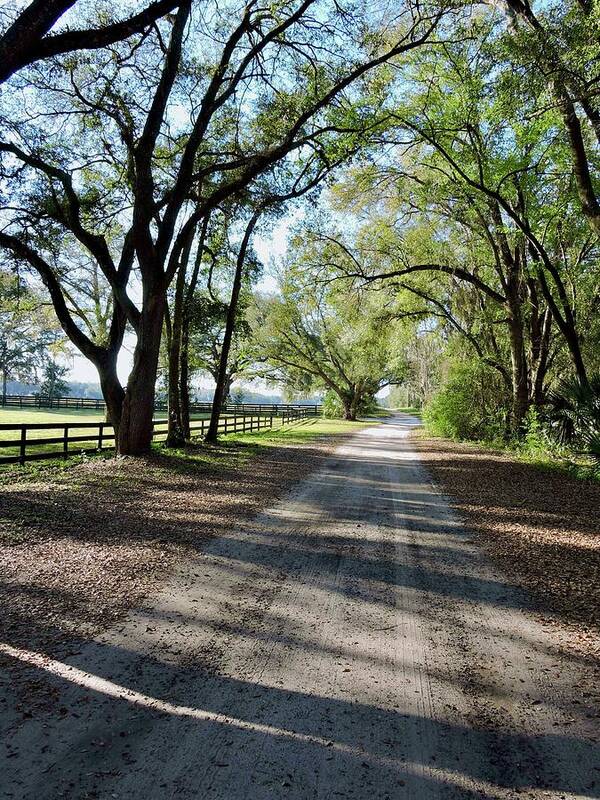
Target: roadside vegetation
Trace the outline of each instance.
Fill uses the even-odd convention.
[[[600,480],[599,418],[593,407],[599,403],[591,393],[586,393],[589,400],[581,398],[581,388],[577,382],[559,381],[556,390],[550,394],[547,404],[540,409],[530,408],[518,436],[507,436],[502,425],[501,408],[497,417],[482,398],[483,391],[469,382],[464,370],[455,377],[451,377],[443,387],[431,396],[422,409],[425,433],[462,442],[474,442],[496,450],[505,452],[544,469],[561,471],[583,479]]]

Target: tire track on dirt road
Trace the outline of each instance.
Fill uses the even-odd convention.
[[[568,800],[600,797],[600,750],[597,712],[582,689],[590,679],[586,666],[561,648],[560,633],[541,626],[527,596],[494,568],[423,470],[407,436],[417,420],[399,416],[348,438],[320,469],[246,527],[210,540],[143,609],[63,662],[4,647],[4,653],[23,661],[60,693],[60,712],[27,718],[10,713],[1,727],[8,755],[0,769],[0,796],[22,800],[213,798],[221,800],[327,799],[370,800],[461,798]]]

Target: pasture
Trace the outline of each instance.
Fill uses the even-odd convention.
[[[80,455],[84,453],[90,454],[114,446],[114,431],[101,412],[94,410],[82,410],[22,409],[0,409],[0,463],[11,464],[42,459]],[[219,432],[224,436],[255,436],[257,432],[266,429],[273,432],[289,423],[305,418],[306,411],[283,411],[278,417],[268,413],[224,413],[220,415]],[[206,432],[209,416],[208,412],[195,412],[190,417],[192,438],[203,438]],[[158,412],[155,416],[153,439],[155,443],[163,443],[167,435],[167,412]]]

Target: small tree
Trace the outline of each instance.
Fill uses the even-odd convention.
[[[237,405],[243,404],[245,395],[244,391],[241,386],[237,386],[233,391],[231,395],[232,402]]]
[[[70,388],[68,384],[64,379],[69,370],[68,367],[57,363],[54,359],[50,359],[44,366],[43,379],[39,392],[39,397],[44,400],[53,401],[70,393]]]

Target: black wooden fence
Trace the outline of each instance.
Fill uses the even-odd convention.
[[[51,399],[40,397],[36,395],[0,395],[0,405],[6,407],[28,409],[34,408],[39,409],[43,408],[56,409],[89,410],[104,411],[106,407],[103,399],[67,397],[62,397]],[[277,414],[298,409],[305,409],[314,414],[319,414],[321,410],[321,404],[309,404],[297,403],[285,404],[251,403],[226,403],[223,407],[223,411],[229,413],[244,413],[259,414],[268,413]],[[192,402],[190,406],[191,413],[210,413],[213,404],[209,402]],[[167,411],[167,403],[156,401],[155,406],[155,411]]]
[[[15,437],[0,440],[0,464],[22,463],[29,461],[63,457],[84,453],[91,453],[114,447],[115,434],[112,425],[106,422],[82,422],[62,423],[0,424],[0,435]],[[251,432],[273,427],[274,420],[278,420],[281,425],[314,416],[314,412],[303,407],[284,411],[279,414],[234,414],[223,416],[219,423],[218,430],[220,434]],[[203,437],[207,431],[210,420],[206,418],[192,421],[190,426],[193,436]],[[168,420],[155,420],[153,424],[153,438],[159,441],[167,436]],[[76,444],[75,448],[70,446]]]

